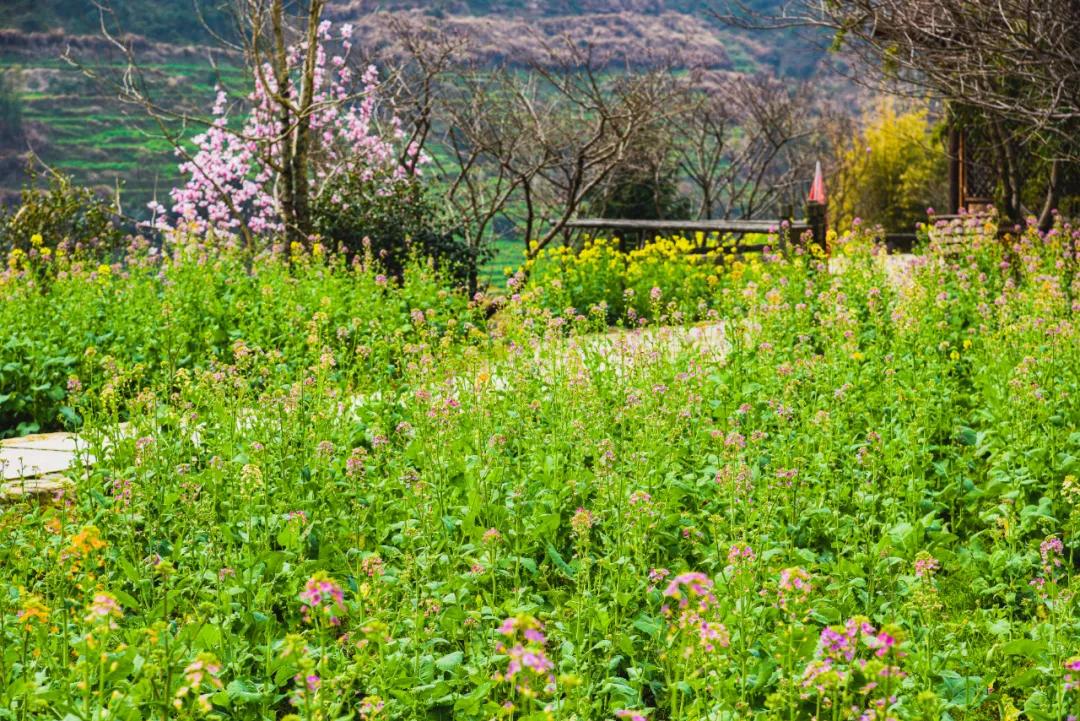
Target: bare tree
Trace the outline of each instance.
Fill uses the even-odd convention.
[[[517,200],[524,209],[520,230],[526,238],[531,237],[536,223],[534,184],[540,171],[550,160],[544,148],[536,142],[535,131],[549,122],[551,101],[539,97],[535,79],[504,69],[493,72],[473,68],[456,76],[451,86],[446,88],[443,105],[446,123],[441,143],[450,150],[448,158],[434,160],[444,181],[444,197],[457,216],[462,233],[470,247],[479,248],[487,243],[498,218],[511,216],[510,203]]]
[[[463,60],[448,49],[454,43],[426,27],[420,32],[408,32],[409,40],[395,41],[392,76],[421,78],[409,84],[413,89],[399,94],[398,113],[412,121],[411,133],[440,148],[431,154],[446,200],[470,246],[478,248],[489,242],[500,220],[510,222],[522,238],[529,258],[561,235],[586,198],[624,161],[637,138],[674,112],[674,84],[665,66],[646,70],[625,68],[623,73],[611,73],[611,58],[599,56],[590,45],[565,42],[546,46],[547,56],[531,68],[480,67]],[[424,61],[435,56],[444,62]]]
[[[792,89],[780,82],[763,76],[707,76],[703,81],[687,86],[682,106],[684,110],[673,119],[678,138],[675,145],[681,171],[696,188],[698,197],[698,216],[705,219],[738,217],[749,218],[776,205],[781,199],[784,189],[806,174],[814,159],[813,153],[807,152],[807,142],[819,131],[804,86]]]
[[[556,111],[550,114],[546,123],[535,123],[535,138],[542,155],[550,160],[539,169],[537,181],[529,191],[544,206],[543,231],[530,243],[530,256],[566,232],[566,226],[593,190],[624,162],[638,137],[681,110],[674,101],[678,97],[677,84],[673,83],[668,66],[661,64],[647,70],[627,69],[613,80],[600,70],[610,64],[597,56],[593,47],[568,43],[551,49],[551,62],[534,68],[534,74],[540,78],[558,101]]]
[[[735,118],[736,110],[725,99],[696,87],[687,86],[683,103],[684,111],[673,119],[674,129],[679,141],[675,143],[676,158],[681,171],[698,192],[697,218],[707,220],[713,218],[730,168],[729,159],[732,153],[730,146],[736,122]]]
[[[835,46],[856,59],[862,79],[880,88],[933,95],[948,101],[954,115],[994,146],[1007,214],[1017,220],[1021,212],[1020,194],[1025,180],[1022,156],[1034,154],[1050,166],[1041,222],[1046,225],[1059,194],[1063,165],[1080,163],[1080,146],[1076,141],[1080,127],[1080,4],[1072,0],[842,0],[835,2],[796,0],[770,16],[759,15],[737,0],[733,11],[723,14],[724,19],[746,26],[780,28],[797,27],[825,29],[831,32]]]
[[[435,135],[451,121],[443,116],[452,105],[445,102],[453,95],[453,86],[461,86],[462,71],[470,67],[469,54],[470,43],[466,38],[449,34],[428,22],[417,22],[413,15],[401,17],[389,17],[384,31],[389,37],[389,43],[369,51],[363,63],[376,65],[385,70],[387,75],[382,87],[407,136],[405,146],[419,151],[401,158],[402,165],[412,172],[433,140],[437,142],[446,139]],[[464,75],[479,76],[471,70]]]

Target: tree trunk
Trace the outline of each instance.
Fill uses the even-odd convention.
[[[1022,180],[1014,143],[1007,135],[1001,127],[999,122],[995,121],[993,125],[999,146],[999,174],[1003,185],[1004,195],[1003,199],[1005,214],[1012,225],[1020,225],[1023,221],[1023,214],[1021,206],[1021,196]]]
[[[319,39],[318,34],[325,0],[311,0],[307,21],[306,36],[307,45],[301,80],[301,93],[292,145],[291,160],[293,168],[293,224],[290,234],[299,242],[306,244],[313,230],[310,215],[310,201],[309,162],[311,143],[311,117],[314,111],[315,74]]]
[[[1039,217],[1038,224],[1039,229],[1044,232],[1048,231],[1053,227],[1054,221],[1054,216],[1053,212],[1056,208],[1059,199],[1060,173],[1060,161],[1056,159],[1051,162],[1050,172],[1045,201]]]

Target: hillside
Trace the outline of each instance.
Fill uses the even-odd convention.
[[[598,14],[660,15],[670,12],[691,15],[710,23],[715,22],[711,9],[724,7],[721,2],[698,2],[693,0],[558,0],[551,2],[526,0],[332,0],[331,9],[340,13],[354,15],[379,12],[420,11],[433,18],[474,17],[522,18],[567,17]],[[200,22],[192,22],[192,5],[191,1],[163,2],[156,0],[113,0],[107,4],[111,11],[107,19],[111,26],[132,29],[151,39],[173,42],[201,42],[208,37]],[[40,32],[61,29],[70,34],[90,34],[99,31],[101,16],[95,5],[89,0],[7,0],[0,9],[0,27],[14,28],[29,32]],[[200,0],[199,7],[206,22],[216,32],[227,33],[231,23],[228,3],[221,0]],[[753,9],[768,10],[780,5],[779,0],[751,0],[745,4]]]
[[[0,202],[11,199],[19,187],[26,158],[31,153],[83,183],[108,189],[124,184],[125,210],[135,211],[175,181],[175,160],[166,142],[152,137],[156,129],[137,109],[120,106],[109,90],[91,82],[60,58],[66,50],[87,64],[116,62],[99,35],[102,18],[91,0],[9,0],[0,6],[0,169]],[[713,15],[691,0],[563,0],[555,2],[528,0],[459,0],[439,2],[412,0],[332,0],[326,15],[335,21],[354,23],[360,48],[391,50],[395,38],[388,28],[390,21],[432,25],[468,39],[472,59],[480,63],[533,63],[543,58],[545,44],[557,37],[591,43],[618,63],[642,63],[675,47],[694,65],[739,72],[765,72],[804,77],[818,61],[817,50],[807,50],[778,34],[759,38],[720,27]],[[217,82],[240,79],[217,52],[217,70],[209,63],[211,36],[186,1],[114,0],[104,20],[113,31],[137,32],[136,49],[151,79],[170,100],[200,105],[208,101]],[[231,20],[223,5],[211,1],[200,3],[206,24],[216,32],[228,34]],[[756,0],[760,6],[777,0]]]

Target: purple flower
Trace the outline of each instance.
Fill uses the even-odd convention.
[[[517,692],[527,697],[534,697],[542,693],[552,693],[555,689],[554,664],[546,654],[545,648],[547,640],[542,631],[544,626],[534,617],[527,615],[520,615],[507,618],[499,625],[498,633],[507,638],[506,642],[499,641],[496,645],[497,652],[508,656],[506,670],[495,675],[495,680],[509,682]]]
[[[642,712],[631,710],[622,709],[622,710],[615,710],[615,717],[619,719],[629,719],[629,721],[647,721],[646,715]]]
[[[313,613],[317,612],[326,616],[330,624],[335,626],[340,624],[340,616],[344,614],[343,590],[333,579],[323,572],[318,572],[307,581],[303,590],[299,596],[302,603],[302,611],[305,621],[311,622]]]

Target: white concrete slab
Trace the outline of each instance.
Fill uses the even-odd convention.
[[[50,474],[61,473],[77,466],[78,460],[75,453],[59,450],[32,449],[24,448],[2,447],[0,451],[0,470],[5,481],[43,476]],[[92,457],[87,459],[92,463]]]
[[[46,477],[22,479],[0,484],[0,501],[15,501],[32,496],[47,498],[48,497],[56,497],[61,492],[70,490],[73,485],[70,479],[57,475],[44,476]]]
[[[68,433],[50,433],[46,434],[39,434],[7,439],[0,441],[0,448],[14,448],[30,450],[38,450],[75,452],[79,450],[85,450],[87,444],[76,435]]]

